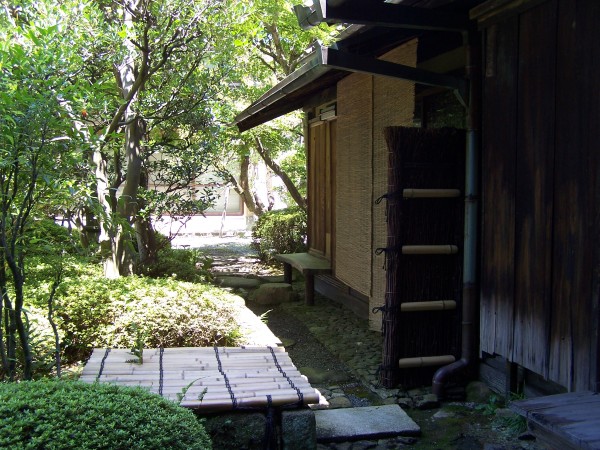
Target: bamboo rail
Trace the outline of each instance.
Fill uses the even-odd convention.
[[[452,310],[456,309],[456,302],[453,300],[439,300],[435,301],[411,302],[406,302],[401,304],[401,312],[412,312],[431,311],[435,311]]]
[[[444,365],[449,364],[455,361],[455,357],[451,355],[442,355],[440,356],[419,357],[407,358],[403,358],[399,360],[398,364],[399,368],[413,368],[435,366],[440,366]]]
[[[402,254],[419,255],[443,255],[456,254],[458,251],[458,247],[455,245],[402,245]]]
[[[461,193],[459,189],[421,189],[407,188],[403,190],[403,198],[407,199],[416,198],[455,198],[459,197]]]

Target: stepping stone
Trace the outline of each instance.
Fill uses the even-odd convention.
[[[381,406],[322,410],[315,410],[317,442],[340,442],[356,440],[369,440],[397,436],[413,436],[420,435],[420,427],[397,405],[385,405]]]
[[[283,275],[262,275],[258,278],[262,281],[268,283],[281,283],[285,282],[284,277]]]
[[[260,281],[254,278],[246,278],[231,276],[216,278],[216,282],[219,286],[224,287],[236,288],[245,289],[250,289],[258,287],[260,285]]]

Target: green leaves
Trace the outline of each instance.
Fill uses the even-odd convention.
[[[253,246],[259,251],[259,255],[262,260],[269,261],[273,259],[273,255],[280,253],[293,253],[306,251],[306,232],[307,222],[306,213],[299,208],[289,208],[281,210],[267,212],[262,215],[255,224],[252,231]]]
[[[180,449],[201,450],[211,448],[210,440],[202,424],[191,411],[180,407],[175,403],[139,388],[129,388],[107,384],[86,384],[78,382],[50,381],[0,384],[0,448],[65,449],[81,448],[142,449]]]
[[[67,363],[84,359],[92,348],[107,347],[133,348],[148,347],[190,346],[235,345],[239,332],[236,316],[239,299],[226,291],[206,284],[184,282],[173,278],[157,279],[133,276],[110,280],[103,278],[101,265],[92,259],[64,256],[64,282],[59,286],[56,296],[60,308],[56,312],[56,319],[63,342]],[[26,294],[32,307],[43,308],[50,288],[49,281],[57,256],[47,254],[30,258],[29,272]]]

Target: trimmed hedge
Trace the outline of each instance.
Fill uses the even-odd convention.
[[[66,352],[68,356],[75,354],[80,360],[83,352],[95,347],[110,347],[131,348],[134,344],[136,336],[132,328],[134,323],[145,336],[144,343],[146,347],[173,347],[227,345],[235,345],[240,332],[235,318],[238,304],[238,298],[219,288],[211,286],[165,279],[157,279],[130,276],[114,280],[89,280],[85,283],[78,282],[68,287],[67,295],[60,300],[61,307],[58,312],[60,327],[65,332]]]
[[[299,208],[295,207],[285,209],[266,212],[259,217],[252,230],[252,245],[258,252],[262,261],[271,261],[276,253],[293,253],[306,251],[307,221],[306,212]]]
[[[23,449],[154,449],[183,449],[202,450],[211,448],[211,443],[202,423],[193,413],[168,400],[139,388],[129,388],[106,384],[86,384],[78,382],[52,381],[35,381],[37,382],[0,383],[0,448]]]
[[[66,363],[84,360],[94,348],[116,347],[132,349],[137,337],[136,327],[144,337],[145,347],[167,347],[227,345],[238,345],[240,331],[236,316],[242,302],[240,298],[220,288],[206,284],[184,282],[169,278],[154,278],[134,276],[111,279],[104,278],[100,264],[88,263],[83,259],[65,258],[63,262],[65,269],[64,279],[57,292],[56,301],[56,320],[61,338]],[[29,307],[44,311],[50,286],[48,281],[53,263],[53,259],[47,258],[43,260],[31,260],[30,278],[26,286],[26,294],[32,303]]]

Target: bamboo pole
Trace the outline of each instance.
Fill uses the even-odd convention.
[[[456,198],[460,196],[460,189],[417,189],[409,188],[407,189],[403,189],[403,197],[407,199],[414,198]]]
[[[401,303],[401,311],[404,312],[437,311],[448,310],[452,310],[456,309],[456,302],[453,300],[439,300],[435,301],[411,302]]]
[[[180,403],[181,406],[208,412],[215,412],[232,410],[233,406],[230,398],[219,401],[187,401],[185,400]],[[267,401],[266,397],[243,398],[237,402],[238,408],[257,407],[263,407],[267,405]],[[284,405],[291,405],[298,402],[298,395],[272,395],[271,400],[272,406],[276,407]],[[318,394],[313,393],[311,394],[305,394],[303,404],[305,405],[318,403],[319,399]]]
[[[456,254],[458,251],[458,247],[455,245],[402,245],[402,254],[421,255],[441,255]]]
[[[403,369],[408,368],[414,368],[434,366],[440,366],[444,365],[449,364],[455,361],[455,357],[451,355],[443,355],[441,356],[418,357],[408,358],[403,358],[399,360],[398,364],[399,368]]]

